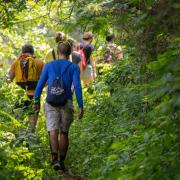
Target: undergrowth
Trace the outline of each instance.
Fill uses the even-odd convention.
[[[112,66],[104,66],[97,81],[93,83],[88,89],[84,89],[85,115],[83,119],[78,121],[75,119],[72,125],[69,133],[70,137],[70,145],[66,162],[67,167],[71,173],[82,176],[86,179],[101,179],[105,180],[118,179],[140,179],[157,180],[161,179],[166,180],[178,180],[180,177],[179,169],[180,163],[179,111],[180,100],[179,93],[179,66],[177,45],[173,44],[168,51],[159,55],[156,61],[149,63],[143,71],[141,66],[135,63],[130,58],[126,58],[119,63]],[[3,85],[5,80],[1,80],[0,98],[1,98],[0,109],[0,141],[0,179],[59,179],[58,174],[53,171],[50,165],[50,153],[44,117],[42,111],[38,123],[37,135],[34,135],[28,132],[27,123],[27,118],[23,114],[20,109],[14,109],[16,102],[21,101],[23,92],[19,91],[17,87],[13,85]],[[149,78],[143,76],[148,71]]]
[[[74,123],[70,133],[70,147],[68,160],[75,173],[80,173],[88,179],[140,179],[157,180],[161,179],[166,180],[178,180],[180,177],[179,169],[180,165],[179,139],[179,107],[180,103],[179,98],[179,66],[177,46],[173,45],[166,53],[159,55],[158,60],[151,63],[147,66],[146,70],[150,75],[149,82],[143,75],[146,73],[141,71],[141,66],[133,62],[129,59],[125,59],[111,68],[105,68],[104,74],[85,92],[86,102],[86,110],[84,119],[78,123]]]

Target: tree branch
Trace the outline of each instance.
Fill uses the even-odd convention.
[[[24,20],[23,21],[19,21],[15,22],[15,24],[26,23],[24,22],[34,21],[41,18],[46,18],[44,17],[49,16],[49,11],[47,14],[39,16],[35,18]]]

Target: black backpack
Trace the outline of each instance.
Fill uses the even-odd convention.
[[[56,72],[56,68],[53,62],[51,63],[54,70],[55,74],[56,77],[51,86],[51,87],[48,88],[48,91],[47,95],[46,100],[47,103],[53,106],[64,106],[66,103],[67,102],[66,91],[65,87],[63,83],[62,76],[67,70],[71,65],[71,63],[67,66],[59,78],[57,71]]]

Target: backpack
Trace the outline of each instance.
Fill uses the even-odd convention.
[[[37,82],[39,78],[39,75],[37,70],[37,66],[34,58],[25,54],[22,54],[18,59],[15,64],[15,80],[16,84],[20,86],[24,89],[27,90],[31,90],[36,88]]]
[[[54,47],[52,50],[52,55],[54,60],[56,60],[56,57]]]
[[[91,42],[87,42],[89,43],[82,43],[81,50],[80,48],[79,52],[81,56],[81,65],[83,72],[85,70],[88,63],[90,63],[90,56],[88,60],[86,57],[85,52],[84,52],[86,48],[88,48],[91,44]]]
[[[55,73],[56,78],[54,80],[51,86],[51,87],[48,88],[48,94],[47,92],[46,102],[51,105],[56,107],[57,106],[64,106],[66,103],[67,102],[66,91],[62,78],[62,76],[67,70],[71,65],[71,63],[67,66],[59,78],[57,71],[56,72],[56,68],[53,62],[51,63]]]
[[[79,52],[81,56],[81,62],[82,70],[84,71],[86,68],[87,62],[86,61],[86,57],[84,53],[84,48],[83,48],[79,50]]]
[[[108,44],[106,48],[106,52],[104,56],[104,61],[109,63],[116,62],[120,60],[117,55],[117,53],[121,53],[120,49],[118,48],[120,47],[115,44]]]
[[[107,63],[111,63],[112,62],[112,58],[111,53],[109,48],[106,48],[104,56],[104,62]]]

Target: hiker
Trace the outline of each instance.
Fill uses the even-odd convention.
[[[22,52],[18,58],[12,63],[9,73],[10,80],[11,82],[15,79],[16,84],[18,85],[25,90],[27,97],[28,95],[29,100],[24,100],[22,104],[18,105],[18,106],[24,108],[22,109],[27,110],[31,107],[33,96],[34,96],[34,92],[42,70],[44,65],[43,61],[41,60],[36,59],[34,55],[34,50],[33,46],[29,44],[26,44],[22,46]],[[39,111],[35,112],[29,112],[29,116],[28,116],[30,127],[30,132],[35,132],[38,116]],[[40,101],[38,105],[40,106]]]
[[[58,59],[57,48],[56,46],[55,48],[51,48],[47,53],[45,57],[45,61],[48,62],[52,61],[56,59]],[[56,33],[55,37],[55,41],[58,46],[58,43],[62,42],[67,40],[67,39],[66,35],[62,32],[60,32],[60,31]]]
[[[110,33],[107,37],[106,35],[106,41],[107,41],[105,53],[104,58],[104,62],[107,63],[111,64],[113,62],[117,62],[123,58],[122,48],[114,43],[113,42],[115,37],[114,33]]]
[[[48,81],[48,88],[45,106],[46,122],[47,129],[49,136],[50,147],[52,156],[52,165],[55,170],[60,170],[65,171],[64,160],[65,160],[68,149],[69,142],[68,138],[68,134],[70,126],[73,120],[73,115],[74,111],[73,108],[71,87],[73,83],[75,91],[77,101],[79,106],[79,119],[83,118],[83,106],[82,91],[80,77],[80,71],[79,67],[75,64],[69,61],[69,57],[72,51],[70,43],[66,41],[58,44],[58,53],[59,59],[47,63],[44,68],[37,86],[35,93],[35,103],[33,107],[35,109],[39,108],[37,104],[39,103],[42,91],[47,81]],[[57,139],[60,133],[60,140]],[[57,158],[59,153],[59,159]]]
[[[93,60],[92,56],[91,56],[94,49],[93,44],[92,46],[93,34],[90,32],[85,32],[83,36],[83,41],[80,45],[80,51],[82,58],[81,64],[82,68],[82,80],[85,86],[89,86],[87,85],[91,82],[89,81],[95,80],[96,76],[96,71],[95,62]]]
[[[78,48],[78,46],[73,39],[68,39],[69,44],[70,43],[72,50],[72,52],[69,59],[71,62],[78,65],[80,69],[80,76],[81,74],[81,64],[80,64],[82,59],[81,54],[79,52],[77,46]],[[73,96],[74,93],[74,86],[72,84],[71,90]]]
[[[81,59],[81,54],[79,52],[78,48],[78,44],[72,39],[68,39],[68,41],[70,44],[72,48],[72,52],[70,56],[70,61],[76,64],[80,67],[80,63],[82,58]]]

